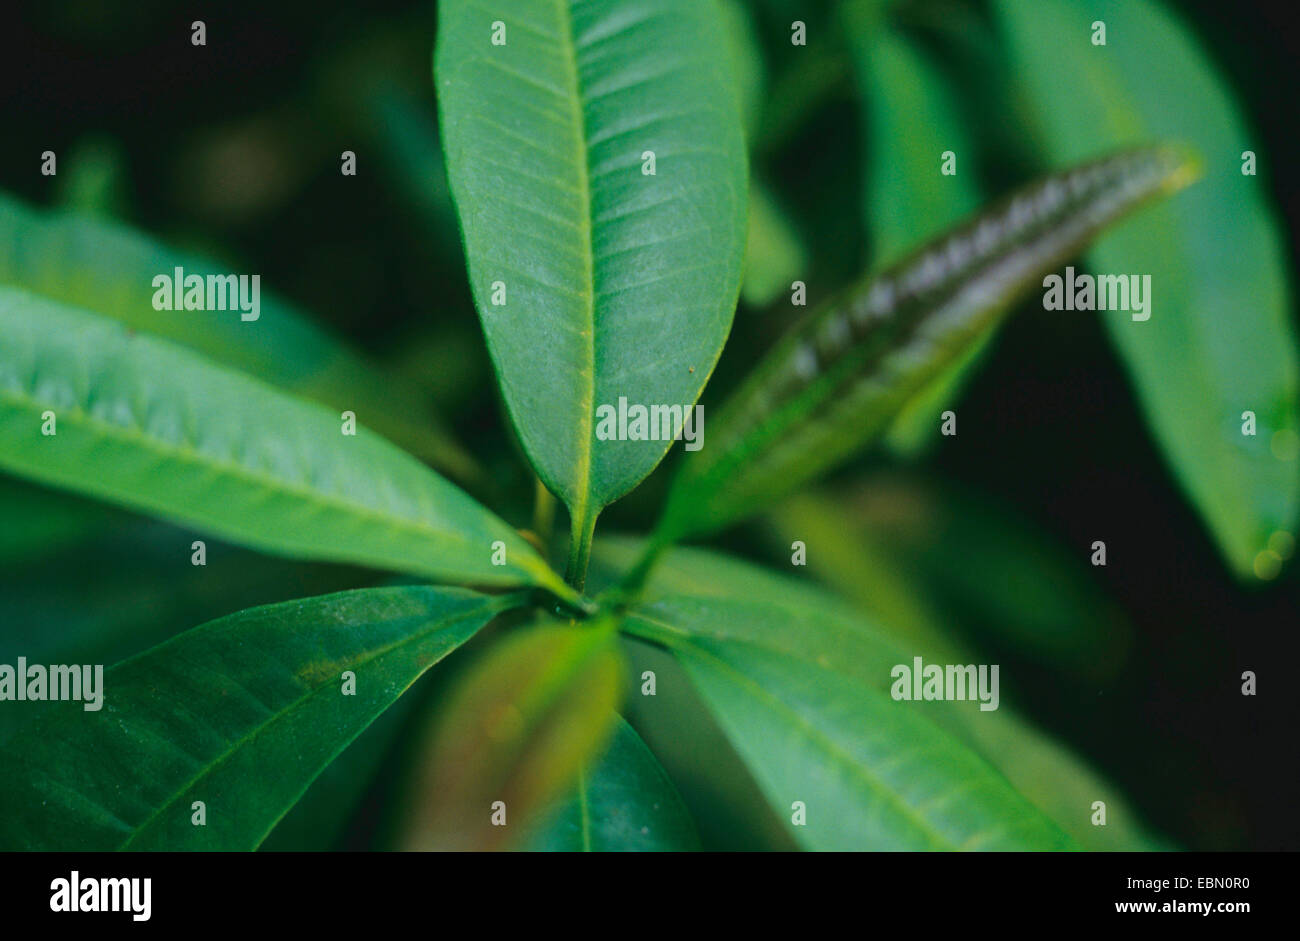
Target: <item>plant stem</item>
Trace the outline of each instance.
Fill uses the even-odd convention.
[[[556,502],[554,497],[549,490],[542,482],[540,478],[535,478],[535,497],[533,517],[533,530],[542,546],[544,559],[549,562],[551,553],[553,526]]]
[[[594,514],[587,516],[581,518],[573,517],[568,559],[565,575],[565,581],[579,592],[583,591],[590,557],[590,552],[596,519]]]

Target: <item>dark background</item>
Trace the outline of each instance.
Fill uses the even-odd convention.
[[[530,483],[502,421],[439,168],[406,168],[375,120],[374,89],[386,89],[432,129],[434,102],[428,66],[436,18],[432,2],[180,4],[41,1],[7,6],[0,29],[0,189],[41,206],[60,202],[74,153],[97,155],[114,168],[114,204],[123,220],[172,242],[230,259],[379,358],[420,375],[459,434],[516,496],[504,515],[519,524],[525,519]],[[1145,432],[1130,388],[1095,319],[1012,318],[962,401],[962,434],[929,457],[919,473],[964,484],[1016,507],[1083,558],[1095,538],[1106,539],[1110,563],[1092,574],[1132,621],[1136,645],[1120,680],[1086,700],[1042,670],[1023,706],[1040,724],[1074,746],[1127,793],[1154,827],[1188,848],[1300,848],[1297,748],[1300,586],[1294,565],[1268,586],[1244,587],[1230,577]],[[1191,0],[1176,5],[1226,75],[1262,141],[1261,164],[1276,197],[1293,261],[1297,251],[1296,21],[1294,4]],[[822,102],[795,139],[769,157],[767,175],[794,210],[815,262],[808,282],[834,288],[854,275],[867,250],[858,211],[860,153],[851,87]],[[709,400],[742,374],[782,324],[769,313],[741,310]],[[644,528],[663,484],[657,477],[606,516],[601,528]],[[761,558],[751,531],[727,537],[727,548]],[[358,152],[358,177],[339,177],[339,152]],[[1240,695],[1240,673],[1249,668],[1259,675],[1258,697]],[[39,153],[58,152],[60,176],[39,175]],[[754,0],[772,34],[782,2]],[[844,480],[889,461],[877,454],[838,475]],[[191,46],[189,23],[206,21],[208,46]],[[293,596],[292,588],[266,585],[264,601]],[[1023,651],[995,649],[1005,663],[1025,662]],[[991,168],[992,177],[1018,175],[1013,163]],[[220,599],[208,599],[213,616],[227,612]],[[808,2],[810,24],[824,14]]]

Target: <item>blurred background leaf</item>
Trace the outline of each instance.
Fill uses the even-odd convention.
[[[419,393],[387,377],[269,291],[260,293],[259,320],[244,323],[237,311],[157,311],[153,307],[154,277],[183,267],[186,276],[229,273],[230,267],[170,250],[123,226],[75,214],[38,212],[0,194],[0,282],[117,319],[132,329],[174,340],[219,362],[301,395],[356,412],[359,419],[460,480],[475,480],[475,461],[440,428]]]
[[[706,534],[733,523],[836,468],[888,428],[903,406],[993,330],[1015,303],[1036,287],[1042,274],[1085,247],[1101,231],[1148,202],[1183,188],[1196,177],[1194,163],[1182,149],[1157,146],[1123,151],[1037,179],[917,249],[895,266],[856,281],[796,323],[766,354],[722,407],[711,432],[711,446],[688,456],[675,479],[655,539],[661,543]]]
[[[747,141],[752,142],[762,115],[767,77],[763,51],[750,10],[741,0],[715,0],[721,15],[721,24],[730,57],[737,93],[742,125]]]
[[[624,670],[611,623],[570,626],[547,623],[513,632],[487,651],[440,708],[423,745],[407,799],[409,808],[398,841],[407,850],[488,850],[516,846],[541,811],[573,785],[585,765],[601,754],[615,726]]]
[[[58,177],[60,188],[57,200],[60,205],[71,211],[108,217],[121,217],[127,210],[125,157],[119,144],[114,140],[98,135],[88,135],[80,140],[65,159],[64,173]]]
[[[855,69],[868,156],[862,206],[872,242],[873,267],[880,268],[898,262],[904,253],[974,212],[984,196],[976,180],[976,149],[957,109],[947,79],[888,16],[881,0],[857,0],[843,4],[841,11]],[[954,406],[964,378],[993,336],[991,332],[948,368],[899,413],[885,439],[901,455],[915,454],[937,437],[942,412]],[[947,153],[952,153],[951,175],[942,171]]]
[[[969,640],[1004,654],[1015,651],[1037,665],[1091,685],[1111,683],[1122,669],[1133,637],[1123,612],[1104,597],[1086,569],[1091,548],[1081,545],[1072,554],[1015,512],[984,495],[964,492],[956,486],[895,473],[878,473],[845,490],[797,495],[770,514],[784,548],[797,539],[817,548],[808,555],[809,570],[889,626],[950,622]]]
[[[806,251],[801,236],[770,190],[757,177],[750,180],[750,196],[747,251],[741,293],[744,303],[758,307],[767,306],[792,290],[794,281],[801,280],[807,265]]]
[[[1255,151],[1261,174],[1272,172],[1272,156],[1242,119],[1231,92],[1178,19],[1157,2],[1130,3],[1107,0],[997,0],[996,6],[1014,71],[1040,133],[1044,159],[1051,164],[1081,159],[1116,146],[1161,139],[1193,144],[1207,164],[1200,184],[1112,232],[1090,251],[1091,269],[1102,273],[1151,275],[1151,320],[1135,323],[1124,310],[1100,314],[1123,359],[1150,427],[1181,484],[1217,540],[1226,561],[1240,576],[1274,577],[1281,560],[1267,546],[1275,532],[1293,533],[1300,491],[1300,436],[1297,432],[1298,369],[1289,280],[1277,224],[1257,176],[1243,175],[1243,151]],[[1259,429],[1254,437],[1242,434],[1242,412],[1255,411]],[[1092,44],[1095,22],[1105,23],[1106,45]]]
[[[11,477],[2,477],[0,481],[0,518],[6,521],[0,529],[0,563],[7,567],[27,561],[37,562],[64,547],[75,543],[94,532],[121,525],[127,516],[100,502]]]

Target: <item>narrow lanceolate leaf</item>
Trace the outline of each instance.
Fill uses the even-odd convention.
[[[1279,164],[1244,120],[1229,88],[1190,32],[1161,2],[1123,3],[1114,0],[998,0],[998,10],[1017,77],[1042,131],[1045,156],[1052,161],[1076,160],[1097,150],[1157,137],[1186,141],[1206,159],[1205,179],[1185,195],[1135,219],[1100,240],[1088,258],[1095,274],[1149,276],[1148,320],[1136,320],[1127,309],[1100,314],[1122,357],[1153,435],[1226,560],[1239,575],[1272,578],[1280,563],[1273,537],[1289,543],[1300,501],[1300,375],[1286,245],[1271,205],[1267,178],[1295,173],[1292,166]],[[1092,45],[1097,21],[1105,23],[1105,45]]]
[[[788,659],[809,661],[850,678],[860,688],[888,692],[893,682],[891,667],[920,655],[925,663],[970,663],[976,660],[951,642],[951,633],[928,621],[929,614],[912,585],[888,585],[889,567],[845,573],[857,594],[871,593],[870,602],[853,609],[821,588],[716,553],[690,548],[674,548],[665,553],[645,586],[643,611],[659,611],[660,620],[699,622],[686,605],[739,603],[765,609],[753,616],[743,611],[732,622],[740,627],[735,639],[756,643]],[[981,711],[968,702],[913,702],[894,705],[911,705],[998,770],[1018,792],[1087,850],[1169,850],[1169,843],[1150,832],[1120,790],[1068,749],[1036,728],[1009,704],[1017,685],[1014,677],[1003,673],[1000,683],[1001,701],[998,710]],[[597,578],[612,578],[644,552],[644,546],[631,540],[603,538],[593,561]],[[1107,803],[1109,825],[1092,827],[1089,813],[1079,813],[1098,799]],[[674,756],[662,754],[667,765]]]
[[[583,767],[600,754],[614,726],[623,683],[623,667],[612,622],[601,620],[576,626],[546,624],[517,631],[493,649],[463,677],[439,712],[411,798],[412,810],[402,838],[403,848],[417,850],[488,850],[512,847],[544,808],[575,784]]]
[[[191,351],[127,329],[112,320],[6,288],[0,292],[0,469],[198,527],[250,547],[294,557],[356,563],[431,577],[497,584],[536,584],[570,598],[574,595],[515,531],[451,484],[360,425],[348,435],[340,415],[213,364]]]
[[[1188,156],[1171,148],[1132,150],[1050,176],[1018,191],[994,208],[842,295],[801,322],[768,354],[710,425],[707,446],[687,460],[675,483],[660,534],[660,540],[706,531],[746,515],[833,467],[884,431],[907,401],[990,330],[1016,300],[1041,283],[1041,276],[1082,249],[1100,230],[1148,199],[1180,188],[1195,176]]]
[[[647,851],[689,851],[701,848],[695,824],[670,778],[643,741],[627,722],[619,718],[607,752],[592,766],[582,772],[572,794],[540,820],[524,842],[524,848],[532,851],[591,852]]]
[[[234,274],[230,267],[179,252],[115,223],[66,212],[40,213],[0,194],[0,283],[114,318],[129,327],[185,345],[219,363],[253,375],[283,389],[357,414],[359,420],[458,479],[468,479],[478,472],[473,459],[436,424],[420,394],[374,368],[283,301],[259,287],[256,320],[244,321],[242,310],[191,310],[155,309],[155,278],[163,274],[174,279],[177,267],[186,275]]]
[[[86,702],[26,705],[47,712],[5,745],[0,778],[0,848],[33,850],[254,850],[325,766],[430,667],[468,639],[492,617],[523,600],[521,596],[488,597],[457,589],[403,587],[359,590],[252,609],[203,625],[106,671],[97,690],[102,709],[85,711]],[[194,825],[200,812],[206,825]]]
[[[585,545],[599,509],[629,491],[655,467],[669,448],[674,429],[619,427],[619,406],[690,409],[715,365],[735,310],[745,238],[746,164],[730,59],[716,6],[696,0],[502,0],[491,4],[451,0],[440,4],[435,73],[448,169],[466,246],[471,285],[507,406],[526,451],[541,478],[570,508],[577,544]]]
[[[860,677],[872,668],[888,681],[892,664],[903,662],[882,645],[811,614],[792,618],[789,610],[758,602],[671,597],[633,609],[624,625],[628,631],[669,648],[682,663],[778,815],[804,847],[821,850],[1018,849],[1070,849],[1074,843],[978,755],[926,717],[923,703],[897,701]],[[961,704],[977,711],[976,702]]]

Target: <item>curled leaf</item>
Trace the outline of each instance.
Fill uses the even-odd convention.
[[[1181,188],[1195,177],[1194,163],[1184,150],[1164,146],[1129,150],[1052,175],[1020,189],[989,210],[884,271],[856,285],[797,325],[776,346],[722,408],[710,431],[707,445],[685,465],[675,482],[658,538],[662,542],[718,528],[756,511],[830,469],[882,433],[910,398],[990,331],[1014,302],[1038,284],[1041,276],[1079,252],[1098,232],[1146,201]]]

